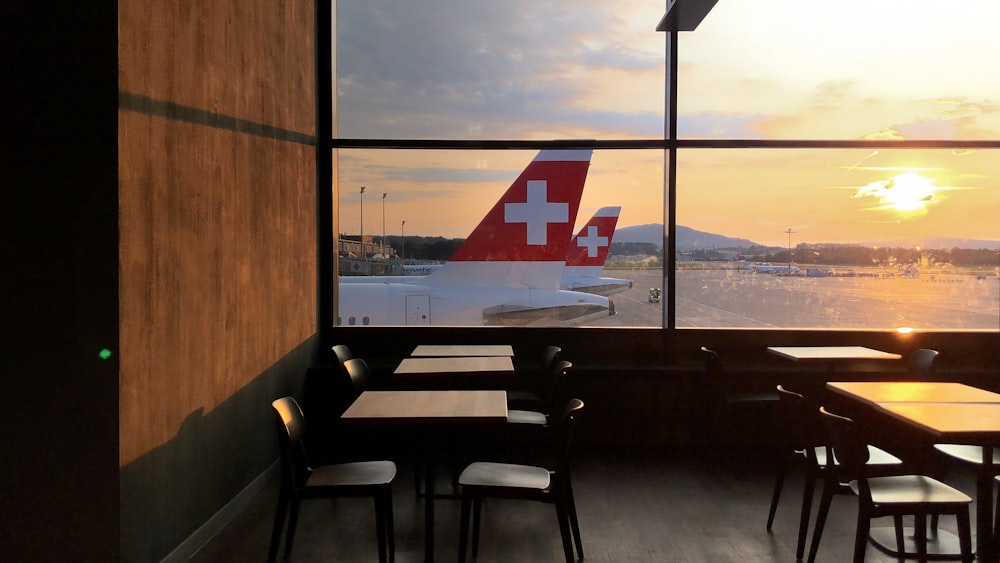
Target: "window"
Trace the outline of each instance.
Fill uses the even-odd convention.
[[[541,3],[526,0],[492,4],[440,0],[433,2],[338,3],[338,228],[341,240],[341,304],[364,302],[369,309],[350,313],[373,324],[436,324],[436,299],[425,291],[375,297],[378,277],[432,272],[472,230],[539,149],[565,148],[571,139],[586,139],[595,149],[573,233],[601,206],[621,206],[614,243],[602,276],[632,281],[632,288],[611,295],[616,316],[572,316],[568,322],[615,326],[998,330],[1000,323],[1000,185],[1000,74],[991,71],[1000,40],[989,27],[1000,15],[1000,5],[984,0],[941,5],[912,0],[850,1],[824,5],[787,0],[734,0],[716,5],[696,31],[678,36],[678,140],[664,135],[666,67],[665,34],[652,31],[665,6],[657,1]],[[521,324],[527,316],[525,306],[499,299],[488,311],[458,324]],[[675,188],[666,183],[664,150],[678,146]],[[567,322],[547,317],[530,325]],[[666,256],[668,240],[676,245],[676,255]],[[577,313],[592,305],[576,303]]]

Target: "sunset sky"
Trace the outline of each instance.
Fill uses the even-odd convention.
[[[338,71],[339,137],[349,138],[500,139],[594,139],[656,138],[663,136],[665,35],[654,30],[664,11],[664,0],[546,2],[515,0],[500,3],[463,0],[387,1],[350,0],[338,2]],[[946,3],[917,0],[853,0],[821,3],[798,0],[720,0],[698,29],[680,36],[679,133],[681,138],[762,139],[1000,139],[1000,72],[995,62],[1000,40],[992,28],[1000,18],[1000,1],[956,0]],[[767,244],[784,245],[790,227],[794,242],[866,242],[907,240],[926,235],[1000,240],[1000,150],[963,151],[829,150],[688,150],[679,154],[678,224]],[[404,234],[465,237],[531,158],[535,151],[388,151],[340,150],[340,232],[357,233],[360,228],[360,186],[365,185],[364,233],[381,236],[384,206],[386,234]],[[600,206],[622,205],[619,227],[663,222],[663,151],[596,151],[577,225]]]

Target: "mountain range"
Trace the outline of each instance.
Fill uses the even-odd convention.
[[[697,230],[683,226],[677,226],[677,236],[676,245],[678,251],[705,250],[716,248],[745,248],[764,245],[742,238],[735,238]],[[959,248],[1000,250],[1000,240],[990,240],[949,237],[927,237],[919,240],[881,241],[866,242],[857,244],[865,246],[910,247],[917,246],[942,249]],[[662,224],[646,224],[616,229],[613,239],[615,243],[636,242],[655,244],[658,248],[662,247],[664,229]]]

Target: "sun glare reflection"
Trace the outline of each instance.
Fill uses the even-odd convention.
[[[883,181],[874,182],[860,188],[851,196],[855,198],[874,197],[879,201],[879,205],[868,210],[892,210],[905,217],[922,215],[926,213],[928,206],[937,202],[931,180],[913,172],[907,172]]]

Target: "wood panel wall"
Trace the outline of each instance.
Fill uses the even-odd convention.
[[[149,561],[162,559],[275,460],[276,452],[269,401],[298,389],[314,347],[316,328],[316,183],[314,137],[313,5],[312,1],[226,0],[203,2],[183,0],[119,1],[119,49],[120,397],[119,418],[122,503],[122,559]]]

